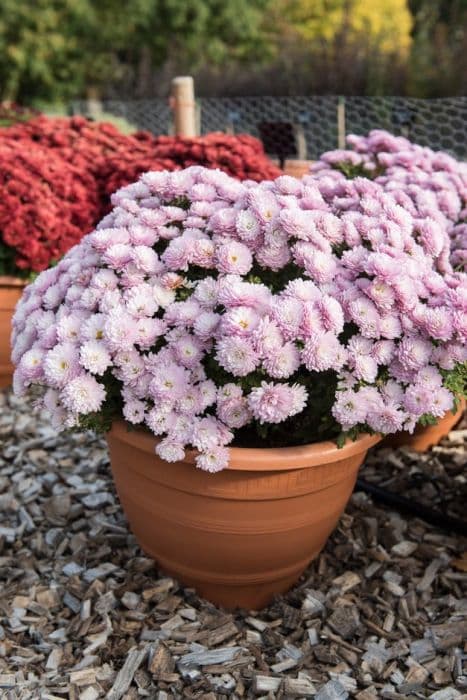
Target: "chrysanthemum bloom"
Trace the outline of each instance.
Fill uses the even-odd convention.
[[[341,173],[323,170],[299,181],[283,178],[258,185],[237,183],[220,173],[194,167],[178,173],[150,173],[113,196],[114,209],[79,246],[27,288],[15,315],[13,331],[14,389],[19,393],[43,391],[43,402],[56,426],[106,425],[115,417],[145,427],[158,437],[156,452],[165,461],[183,460],[186,449],[196,449],[196,466],[214,472],[228,465],[228,444],[290,444],[371,430],[384,433],[413,428],[422,415],[438,416],[453,403],[449,380],[457,377],[465,355],[467,287],[461,274],[451,270],[445,257],[447,235],[430,197],[396,191],[360,177],[347,181]],[[454,203],[447,199],[443,205],[448,210]]]

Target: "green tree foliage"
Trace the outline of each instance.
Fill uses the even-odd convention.
[[[126,0],[17,0],[2,0],[0,19],[0,95],[1,99],[29,103],[39,100],[52,101],[82,94],[89,87],[105,85],[106,81],[122,79],[128,71],[137,73],[145,64],[149,69],[160,66],[169,59],[181,59],[191,67],[201,59],[217,62],[230,58],[240,60],[257,55],[261,44],[261,21],[269,0]]]
[[[30,102],[32,97],[41,96],[45,99],[53,99],[70,95],[82,85],[84,69],[82,48],[80,37],[86,36],[93,13],[91,4],[86,0],[2,0],[0,16],[0,89],[2,99],[25,102]]]
[[[347,40],[376,45],[384,52],[406,52],[411,42],[412,17],[405,0],[379,0],[373,3],[366,0],[279,0],[279,10],[287,25],[295,30],[299,36],[308,41],[323,40],[331,44],[338,35],[345,35]]]
[[[409,91],[415,94],[431,97],[460,94],[465,94],[467,89],[467,71],[466,67],[467,45],[467,0],[409,0],[409,5],[415,19],[413,44],[411,53]]]

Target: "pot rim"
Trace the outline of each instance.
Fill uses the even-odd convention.
[[[382,439],[380,435],[363,434],[354,441],[348,439],[345,445],[340,449],[333,441],[324,441],[307,445],[277,448],[251,448],[229,447],[230,457],[230,463],[227,469],[233,470],[256,471],[280,471],[303,468],[339,462],[360,453],[365,452]],[[139,428],[128,430],[128,424],[122,420],[115,420],[110,431],[110,435],[126,442],[146,452],[153,453],[157,438],[147,430]],[[186,455],[182,462],[195,464],[196,450],[187,450]]]
[[[13,276],[7,276],[9,275],[1,276],[0,274],[0,288],[23,287],[28,286],[28,280]]]

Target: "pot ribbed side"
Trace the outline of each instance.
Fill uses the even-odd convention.
[[[128,432],[123,423],[116,423],[108,437],[112,468],[117,491],[131,528],[143,549],[156,560],[161,568],[187,585],[192,586],[204,597],[227,608],[243,607],[253,609],[264,607],[274,596],[290,588],[313,558],[319,553],[337,522],[353,490],[358,469],[370,444],[379,438],[363,438],[361,450],[336,450],[335,463],[316,464],[316,444],[313,449],[312,465],[290,468],[285,461],[282,469],[268,470],[264,463],[259,470],[253,458],[257,450],[232,449],[234,464],[236,454],[242,463],[241,469],[230,468],[217,474],[209,474],[194,467],[190,460],[169,465],[154,454],[155,439],[141,432]],[[263,450],[277,462],[280,450]],[[253,453],[250,469],[246,468],[249,452]]]
[[[10,386],[14,369],[10,359],[11,351],[10,340],[12,319],[15,307],[21,296],[25,285],[25,281],[15,278],[0,278],[0,388],[4,388]]]

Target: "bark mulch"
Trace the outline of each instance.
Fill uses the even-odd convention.
[[[367,494],[357,491],[325,549],[292,591],[259,613],[242,611],[232,614],[215,607],[157,571],[153,562],[142,553],[128,529],[113,488],[104,441],[89,434],[56,434],[43,416],[33,414],[28,405],[3,391],[0,400],[0,696],[4,700],[116,700],[198,698],[206,700],[245,698],[314,698],[318,700],[431,698],[435,700],[467,699],[467,540],[375,503]],[[465,520],[467,423],[427,455],[379,449],[372,452],[362,470],[363,478]]]

